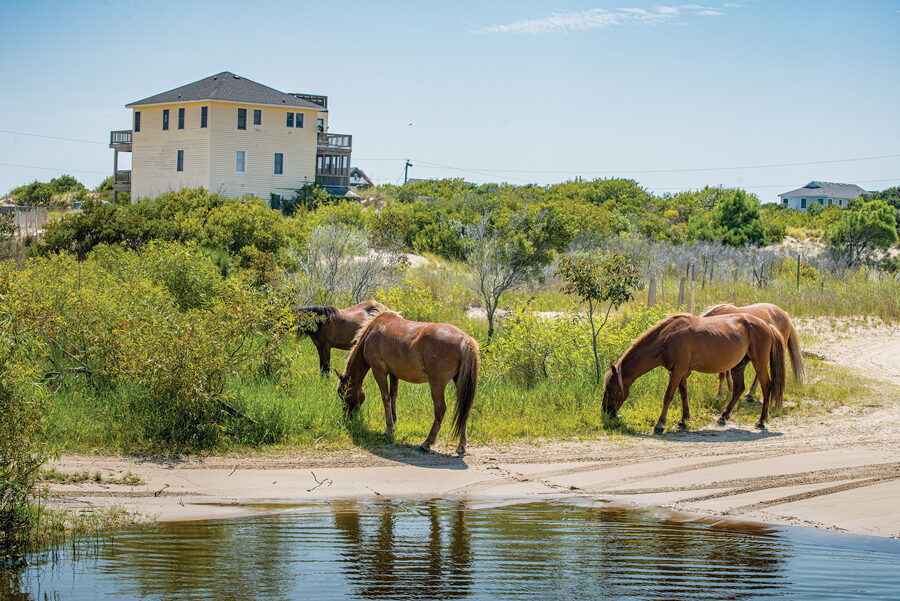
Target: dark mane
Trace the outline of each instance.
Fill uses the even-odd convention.
[[[311,326],[301,329],[301,333],[316,333],[324,322],[333,317],[340,311],[334,306],[309,305],[311,306],[300,306],[294,307],[294,312],[299,313],[304,312],[313,314],[317,317],[314,328]]]

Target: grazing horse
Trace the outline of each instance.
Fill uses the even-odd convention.
[[[336,372],[339,378],[338,393],[344,404],[345,412],[355,412],[366,398],[361,384],[370,369],[379,387],[384,407],[387,437],[391,437],[397,417],[396,404],[398,379],[413,383],[429,383],[434,407],[434,419],[432,427],[420,450],[427,452],[436,440],[446,409],[444,397],[445,389],[451,379],[455,381],[457,398],[453,419],[453,432],[459,439],[457,450],[460,455],[465,453],[467,420],[477,389],[480,360],[479,348],[476,341],[460,329],[450,324],[409,321],[392,311],[382,309],[372,314],[360,329],[346,364],[345,373]]]
[[[662,412],[654,430],[655,435],[663,432],[669,405],[677,388],[682,398],[682,419],[678,427],[686,429],[690,414],[687,393],[687,379],[692,371],[715,374],[730,370],[735,382],[731,400],[719,417],[718,424],[725,425],[744,387],[743,372],[749,357],[759,375],[764,399],[760,418],[756,425],[760,430],[765,427],[770,399],[778,404],[783,396],[785,377],[784,345],[780,335],[774,327],[760,319],[748,314],[701,317],[685,314],[678,314],[661,321],[635,340],[630,347],[606,374],[603,402],[604,411],[614,416],[627,398],[632,384],[639,377],[660,365],[670,371],[669,383],[664,396]]]
[[[303,312],[311,313],[317,316],[316,323],[310,327],[299,331],[300,335],[308,335],[318,351],[321,374],[326,375],[330,370],[331,349],[336,348],[349,351],[360,328],[367,318],[375,312],[386,309],[383,305],[377,301],[369,300],[344,309],[339,309],[332,306],[299,306],[294,309],[296,313]]]
[[[729,304],[722,304],[709,308],[702,313],[703,316],[710,316],[740,313],[747,313],[753,315],[774,326],[781,335],[786,345],[791,361],[793,376],[796,382],[802,385],[805,378],[805,369],[799,344],[798,336],[788,313],[777,305],[769,303],[759,303],[740,307]],[[717,396],[722,397],[724,385],[729,376],[728,372],[719,373],[719,388]],[[759,377],[755,377],[747,396],[750,398],[754,395],[759,383]],[[732,382],[728,380],[728,387],[732,389]]]

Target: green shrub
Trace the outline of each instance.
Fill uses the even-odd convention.
[[[38,385],[35,369],[41,344],[35,324],[29,322],[29,298],[13,276],[11,263],[0,263],[0,562],[9,557],[15,558],[26,551],[28,533],[34,526],[35,515],[30,506],[29,500],[35,489],[40,468],[49,453],[44,440],[46,401],[43,388]]]
[[[406,276],[401,285],[387,288],[380,288],[376,293],[375,298],[380,302],[391,309],[398,312],[407,319],[416,321],[435,322],[445,321],[449,308],[458,303],[461,290],[450,290],[448,295],[446,290],[441,294],[419,278]]]

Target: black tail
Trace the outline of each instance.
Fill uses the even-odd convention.
[[[462,358],[460,368],[456,380],[457,399],[453,419],[453,433],[458,439],[466,429],[468,417],[476,395],[480,366],[480,354],[477,342],[473,338],[468,338],[462,342]]]

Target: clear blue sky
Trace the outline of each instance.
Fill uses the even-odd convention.
[[[112,151],[107,148],[108,131],[131,127],[127,103],[227,69],[280,90],[328,94],[332,132],[354,134],[354,162],[378,181],[397,181],[407,156],[414,163],[410,177],[463,177],[470,181],[547,182],[604,175],[630,176],[657,193],[719,184],[748,187],[765,201],[813,179],[852,182],[872,190],[900,184],[900,157],[816,165],[659,173],[640,172],[813,162],[900,154],[900,1],[756,0],[679,4],[662,0],[460,2],[168,2],[124,0],[65,2],[0,0],[0,130],[92,141],[97,143],[55,140],[0,132],[0,193],[22,183],[68,172],[93,186],[112,170]]]

